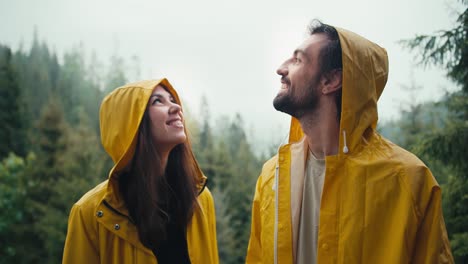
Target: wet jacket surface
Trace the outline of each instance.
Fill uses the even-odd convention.
[[[349,31],[337,28],[341,42],[343,65],[342,94],[342,109],[340,125],[339,154],[326,157],[326,170],[320,209],[317,263],[453,263],[441,207],[441,189],[430,171],[417,157],[387,140],[376,132],[377,116],[377,101],[383,91],[388,75],[388,58],[385,50],[377,45]],[[295,190],[291,191],[291,187],[296,179],[290,175],[296,174],[290,167],[296,161],[292,157],[292,151],[303,143],[303,132],[297,119],[292,118],[288,143],[280,147],[277,155],[265,163],[257,182],[253,204],[251,234],[245,263],[293,263],[297,223],[294,215],[298,208]]]
[[[103,182],[87,193],[77,202],[73,206],[70,212],[67,235],[62,263],[158,263],[152,251],[144,246],[139,240],[137,230],[128,215],[128,211],[119,192],[118,183],[114,172],[121,170],[132,159],[135,148],[137,131],[151,93],[158,84],[162,84],[173,96],[176,102],[180,104],[180,100],[175,90],[166,79],[146,81],[130,84],[119,88],[114,91],[103,100],[100,113],[101,139],[104,147],[113,160],[115,164],[110,173],[109,179]],[[191,263],[218,263],[218,255],[216,235],[216,225],[214,203],[210,191],[205,186],[206,178],[199,169],[199,187],[200,193],[198,197],[199,209],[196,209],[187,230],[188,251]]]

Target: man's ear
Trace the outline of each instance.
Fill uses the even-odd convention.
[[[329,72],[322,75],[321,79],[322,93],[326,95],[326,94],[330,94],[333,93],[338,90],[341,89],[342,85],[342,70],[340,69],[334,69]]]

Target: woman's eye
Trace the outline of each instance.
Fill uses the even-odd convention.
[[[163,102],[161,100],[161,99],[158,98],[154,100],[152,104],[154,105],[155,104]]]

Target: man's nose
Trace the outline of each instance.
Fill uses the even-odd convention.
[[[286,76],[288,73],[288,69],[287,64],[285,61],[284,63],[280,65],[280,66],[276,71],[277,74],[282,76]]]

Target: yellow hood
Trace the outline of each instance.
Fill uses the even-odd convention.
[[[125,85],[116,89],[104,98],[100,110],[100,123],[101,139],[103,147],[113,160],[114,165],[109,174],[109,179],[116,172],[124,168],[132,158],[135,150],[137,132],[151,94],[157,85],[163,85],[171,93],[178,104],[182,104],[177,93],[166,78],[158,80],[151,80],[138,82]]]
[[[388,75],[388,57],[385,49],[370,41],[350,31],[340,28],[336,28],[338,32],[341,44],[342,52],[343,73],[342,86],[342,109],[340,127],[340,154],[345,146],[344,141],[346,138],[346,145],[349,152],[355,151],[358,144],[366,129],[371,128],[375,129],[378,119],[377,102],[384,89]],[[299,141],[304,135],[298,119],[292,118],[291,122],[289,140],[290,143]],[[343,131],[346,134],[344,139]]]
[[[111,180],[115,177],[115,173],[123,169],[131,160],[134,154],[137,141],[137,132],[151,94],[157,85],[163,85],[171,93],[178,104],[182,105],[181,101],[176,91],[166,78],[163,79],[142,81],[125,85],[116,89],[104,98],[100,110],[100,121],[101,139],[103,147],[113,160],[114,165],[109,174],[109,179]],[[117,181],[109,181],[107,199],[115,208],[121,210],[126,213],[126,209],[118,194]],[[202,173],[192,152],[192,159],[198,171],[199,187],[201,190],[205,184],[206,178]]]

